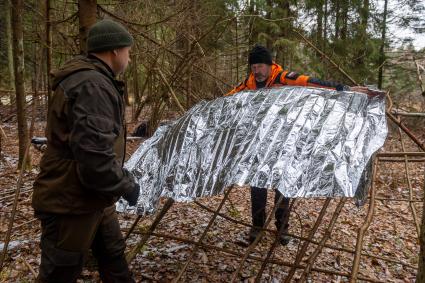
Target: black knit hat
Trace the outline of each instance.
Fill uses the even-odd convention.
[[[269,64],[267,65],[272,65],[272,56],[269,50],[266,47],[256,44],[250,52],[249,54],[248,61],[249,65],[260,63]]]
[[[133,44],[133,38],[126,28],[120,24],[114,21],[110,20],[101,20],[95,24],[91,27],[88,33],[87,44],[87,52],[98,52],[112,50],[123,47],[130,46]]]

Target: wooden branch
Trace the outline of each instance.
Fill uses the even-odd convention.
[[[410,137],[413,142],[417,145],[424,151],[425,151],[425,146],[410,130],[401,122],[397,120],[397,118],[388,111],[386,111],[387,116],[389,117],[391,121],[397,125]]]
[[[398,116],[415,117],[425,117],[425,113],[419,112],[407,112],[395,110],[391,111],[392,114]]]
[[[375,182],[377,174],[377,167],[378,161],[375,159],[373,168],[372,181],[370,191],[370,198],[368,212],[364,223],[358,230],[355,254],[352,267],[352,271],[350,279],[350,283],[354,283],[358,281],[359,263],[360,265],[361,252],[363,244],[363,239],[366,232],[369,227],[371,222],[373,218],[375,206],[375,199],[376,193]]]
[[[240,258],[244,255],[234,250],[222,248],[207,244],[201,243],[198,245],[203,248],[222,252]],[[179,241],[185,243],[192,244],[196,244],[197,242],[187,239],[171,235],[170,233],[165,234],[161,233],[151,233],[150,235],[157,237]],[[322,268],[316,268],[312,267],[311,270],[316,272],[328,274],[333,275],[337,275],[346,277],[350,277],[349,273],[342,272],[324,269]],[[301,265],[295,266],[292,262],[288,262],[280,260],[270,260],[270,263],[281,266],[294,267],[294,266],[298,269],[304,269],[306,265]],[[381,283],[386,282],[380,280],[362,276],[358,275],[358,279],[363,281]],[[261,263],[264,259],[258,256],[248,255],[247,259],[253,260]]]
[[[0,199],[0,201],[2,201],[15,197],[16,191],[15,189],[15,194],[12,193],[12,194],[6,196],[2,196]],[[20,191],[20,194],[25,193],[26,193],[32,190],[32,188],[30,188]]]
[[[16,187],[15,196],[12,210],[8,225],[8,230],[7,228],[6,236],[4,241],[4,245],[2,255],[0,261],[0,273],[3,268],[7,253],[9,242],[10,242],[11,234],[17,209],[20,192],[21,187],[22,183],[23,174],[25,170],[26,166],[25,165],[29,154],[30,142],[28,141],[23,159],[22,165],[20,169],[19,175]]]
[[[396,163],[404,162],[405,160],[406,159],[397,158],[398,159],[386,158],[379,158],[379,162],[398,162]],[[425,158],[406,158],[407,161],[410,162],[425,162]]]
[[[417,157],[425,156],[425,152],[408,152],[402,151],[404,152],[381,152],[377,153],[376,157],[397,157],[414,156],[419,156]]]
[[[421,74],[420,67],[415,57],[413,57],[413,60],[415,64],[416,68],[417,78],[419,86],[421,90],[421,95],[425,97],[425,88],[423,83]]]
[[[195,246],[185,264],[177,276],[172,282],[176,283],[177,282],[181,279],[188,266],[194,257],[196,253],[201,245],[204,239],[219,213],[225,202],[228,198],[233,188],[233,186],[232,185],[225,193],[224,197],[211,218],[207,226],[204,230],[202,235],[201,236],[195,244]]]
[[[385,198],[375,197],[376,200],[385,201],[390,201],[407,202],[423,202],[423,198],[422,200],[420,199],[411,199],[413,200],[407,199],[403,199]]]
[[[356,81],[352,78],[339,66],[331,59],[324,53],[311,42],[300,33],[297,30],[293,29],[293,31],[297,34],[309,45],[318,52],[325,58],[333,65],[345,76],[354,84],[357,85]],[[425,150],[425,146],[404,124],[398,121],[397,120],[389,111],[386,111],[386,115],[408,135],[424,152]],[[389,110],[391,110],[391,107],[389,107]],[[387,95],[388,97],[388,92]]]
[[[171,86],[160,69],[156,69],[157,72],[160,76],[164,83],[170,91],[171,95],[170,95],[171,97],[174,101],[179,110],[179,112],[181,115],[185,113],[186,111],[182,105],[181,104],[173,90]]]
[[[380,259],[384,261],[402,265],[413,269],[417,269],[417,267],[394,258],[380,256],[372,254],[366,252],[362,252],[363,256]],[[235,219],[231,217],[221,213],[217,215],[233,223],[241,225],[248,227],[253,227],[251,224],[241,221]],[[325,244],[324,247],[334,250],[355,254],[355,250],[343,247],[339,247],[328,244]],[[288,234],[290,237],[305,241],[307,241],[318,246],[319,242],[313,240],[309,240],[308,238],[289,233]],[[194,201],[195,204],[206,210],[210,212],[215,212],[212,209],[202,204],[197,201]],[[276,230],[273,230],[265,228],[258,228],[264,231],[274,234],[276,233]]]
[[[16,230],[28,224],[30,224],[39,220],[36,218],[32,218],[34,219],[31,219],[23,223],[13,227],[13,230]]]
[[[325,244],[330,237],[337,220],[347,199],[346,198],[342,198],[338,204],[336,208],[328,226],[319,244],[311,255],[308,260],[305,268],[303,272],[299,281],[303,282],[305,281],[307,276],[310,272],[315,261],[322,250]]]
[[[129,264],[140,251],[143,247],[147,241],[162,219],[168,211],[172,206],[174,202],[173,198],[168,198],[161,210],[158,214],[149,228],[148,231],[131,251],[127,254],[126,259],[128,263]]]
[[[145,32],[135,29],[130,26],[129,29],[135,32],[139,35],[163,49],[173,55],[181,59],[185,58],[184,57],[173,50],[165,46],[156,40],[147,35]],[[229,87],[231,87],[232,86],[222,80],[222,79],[211,73],[205,70],[204,68],[194,64],[193,66],[199,71],[206,74],[211,77]],[[112,14],[105,10],[102,10],[106,13],[111,16],[116,18],[117,17],[113,14]]]
[[[7,142],[7,137],[2,127],[1,126],[0,124],[0,135],[4,137],[5,142]],[[1,136],[0,138],[1,140]]]
[[[98,4],[98,6],[99,10],[100,10],[112,17],[119,20],[124,23],[141,27],[145,28],[150,26],[166,22],[172,18],[182,13],[189,8],[189,6],[185,7],[182,9],[164,18],[157,21],[145,24],[137,23],[138,22],[129,21],[123,18],[118,16],[102,7],[102,5]]]
[[[416,210],[414,206],[414,202],[412,202],[413,198],[413,191],[411,181],[410,179],[408,166],[407,155],[404,156],[405,160],[404,164],[405,168],[405,174],[407,183],[409,190],[409,206],[411,210],[416,230],[418,238],[419,240],[420,234],[420,226],[417,215]],[[402,133],[400,128],[398,128],[399,135],[402,148],[403,152],[405,152],[406,151],[405,146],[403,139]]]
[[[262,228],[258,234],[255,239],[249,246],[245,252],[238,266],[232,276],[232,278],[230,282],[232,283],[236,282],[238,276],[246,260],[262,238],[264,234],[264,230]],[[273,207],[273,208],[269,213],[266,220],[264,225],[263,228],[267,228],[274,216],[278,206],[276,204],[280,203],[281,203],[283,199],[283,195],[280,195],[279,199],[277,202]]]
[[[269,262],[271,257],[273,253],[280,241],[280,235],[282,235],[285,227],[286,226],[282,225],[276,235],[274,241],[261,265],[260,269],[255,279],[255,283],[259,283],[261,282],[261,278],[265,268]],[[296,200],[297,199],[292,199],[289,209],[290,213],[291,212],[293,207]],[[282,222],[286,223],[289,219],[289,212],[285,217],[286,217],[285,221]]]
[[[126,241],[134,230],[137,224],[142,217],[143,216],[139,215],[137,217],[130,228],[127,232],[126,236],[124,238],[125,242]]]
[[[38,275],[37,274],[33,268],[24,257],[20,257],[19,259],[21,259],[21,260],[30,271],[33,274],[34,278],[37,278]]]
[[[296,265],[300,264],[302,259],[304,256],[310,242],[313,238],[318,228],[322,222],[324,216],[329,205],[331,201],[331,198],[326,198],[326,200],[315,223],[313,227],[310,231],[308,237],[309,241],[305,241],[302,246],[300,251],[297,253],[295,261],[295,265]],[[286,277],[284,282],[287,283],[291,282],[291,280],[295,273],[296,269],[297,268],[291,268],[289,272],[288,271],[288,276]]]
[[[344,75],[350,80],[350,82],[354,84],[354,85],[358,85],[356,81],[350,76],[337,64],[329,57],[322,51],[317,47],[310,41],[298,31],[295,29],[293,29],[294,32],[304,40],[304,41],[325,58],[336,68]]]

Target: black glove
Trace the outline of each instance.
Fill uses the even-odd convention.
[[[134,177],[127,169],[123,168],[123,172],[126,177],[130,179],[133,183],[133,187],[131,191],[130,192],[123,195],[123,198],[127,201],[130,206],[134,206],[138,203],[137,202],[140,192],[140,187],[136,181],[135,181]]]
[[[137,202],[140,192],[140,188],[138,184],[136,183],[135,182],[133,188],[131,192],[123,195],[123,198],[127,201],[130,206],[134,206],[138,203]]]

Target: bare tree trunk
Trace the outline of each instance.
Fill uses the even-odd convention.
[[[239,42],[238,38],[239,34],[238,29],[238,17],[235,17],[235,38],[236,56],[236,81],[239,81]],[[194,67],[190,68],[193,69],[193,68]],[[187,109],[189,109],[188,107]]]
[[[317,24],[316,38],[316,42],[318,46],[322,46],[322,42],[323,26],[323,3],[320,1],[318,1],[316,5],[317,5],[316,9],[317,17],[317,21],[316,26]]]
[[[340,18],[342,19],[342,25],[340,34],[340,38],[344,41],[347,37],[348,25],[348,8],[349,4],[345,1],[344,1],[341,3],[342,7],[341,14]]]
[[[423,209],[422,220],[420,237],[419,242],[420,240],[420,247],[419,260],[418,271],[416,281],[416,283],[425,283],[425,200],[424,198]]]
[[[323,36],[322,47],[322,51],[326,53],[326,48],[327,36],[328,24],[327,26],[328,20],[328,13],[329,15],[328,6],[328,0],[325,0],[324,7],[324,19]]]
[[[266,3],[266,10],[267,8],[266,15],[266,19],[271,20],[272,18],[272,8],[273,10],[272,0],[267,0]],[[268,36],[266,39],[266,45],[267,49],[272,50],[273,48],[273,41],[274,39],[273,32],[271,31],[268,32]]]
[[[13,39],[14,63],[15,84],[16,96],[16,103],[18,126],[19,150],[19,158],[18,167],[21,168],[22,166],[25,168],[29,167],[30,162],[30,158],[27,158],[26,164],[22,164],[28,143],[29,142],[27,124],[25,112],[25,108],[26,100],[25,102],[24,75],[24,65],[23,30],[22,20],[23,12],[23,0],[12,0],[12,17],[14,20],[14,24],[12,28]]]
[[[369,0],[363,0],[363,3],[362,3],[360,8],[359,9],[360,24],[358,27],[357,35],[357,39],[360,42],[366,43],[367,37],[367,28],[369,20],[370,12],[370,5]],[[357,57],[355,60],[356,66],[361,67],[359,68],[364,68],[366,52],[366,44],[362,44],[357,52]]]
[[[341,14],[340,11],[340,1],[338,0],[336,0],[334,6],[335,4],[335,37],[334,37],[336,41],[339,38],[340,32]]]
[[[137,61],[138,57],[137,55],[134,55],[132,59],[132,68],[133,88],[133,103],[132,105],[133,113],[132,117],[133,121],[135,117],[134,114],[134,109],[140,105],[141,101],[140,94],[139,80],[139,76],[138,67],[139,69],[138,60]]]
[[[87,46],[86,46],[88,31],[91,26],[96,22],[97,8],[97,0],[78,0],[79,26],[80,51],[81,54],[87,54]]]
[[[382,90],[383,78],[383,67],[385,60],[385,52],[384,47],[385,49],[386,33],[386,26],[387,14],[387,10],[388,0],[385,0],[383,16],[382,31],[381,42],[379,60],[379,64],[378,83],[378,88]]]
[[[277,62],[281,63],[282,66],[285,66],[291,69],[290,62],[290,52],[293,52],[286,46],[280,50],[280,58],[277,57],[276,60]],[[282,17],[286,19],[292,16],[292,12],[290,8],[290,2],[289,0],[285,0],[278,3],[282,11]],[[292,27],[292,20],[288,19],[287,21],[282,22],[282,28],[281,37],[286,38],[284,39],[289,39],[290,31]]]
[[[51,9],[50,0],[46,0],[45,3],[45,28],[46,44],[45,48],[46,60],[47,85],[47,94],[48,108],[50,108],[50,105],[52,96],[51,83],[50,76],[52,60],[52,41],[51,24],[50,11]]]
[[[248,42],[248,46],[251,47],[252,47],[254,43],[258,40],[258,32],[254,25],[255,17],[247,17],[248,24],[247,22],[248,30],[248,35],[249,33]],[[249,2],[248,15],[254,15],[257,13],[254,0]]]
[[[7,50],[8,65],[9,73],[9,89],[12,90],[14,89],[14,83],[15,79],[14,72],[13,58],[12,47],[13,43],[12,42],[12,36],[11,15],[11,9],[10,0],[5,0],[5,12],[6,30],[6,34],[7,42],[6,40]],[[10,99],[10,108],[13,108],[14,101],[14,97],[13,92],[10,92],[9,101]]]

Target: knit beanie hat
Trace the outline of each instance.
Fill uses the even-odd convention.
[[[112,50],[123,47],[130,46],[133,44],[133,38],[126,28],[120,24],[114,21],[110,20],[101,20],[93,25],[90,29],[88,33],[87,44],[87,52],[98,52]]]
[[[249,65],[260,63],[269,64],[267,65],[272,65],[272,56],[269,50],[266,47],[256,44],[250,52],[249,54],[248,61]]]

